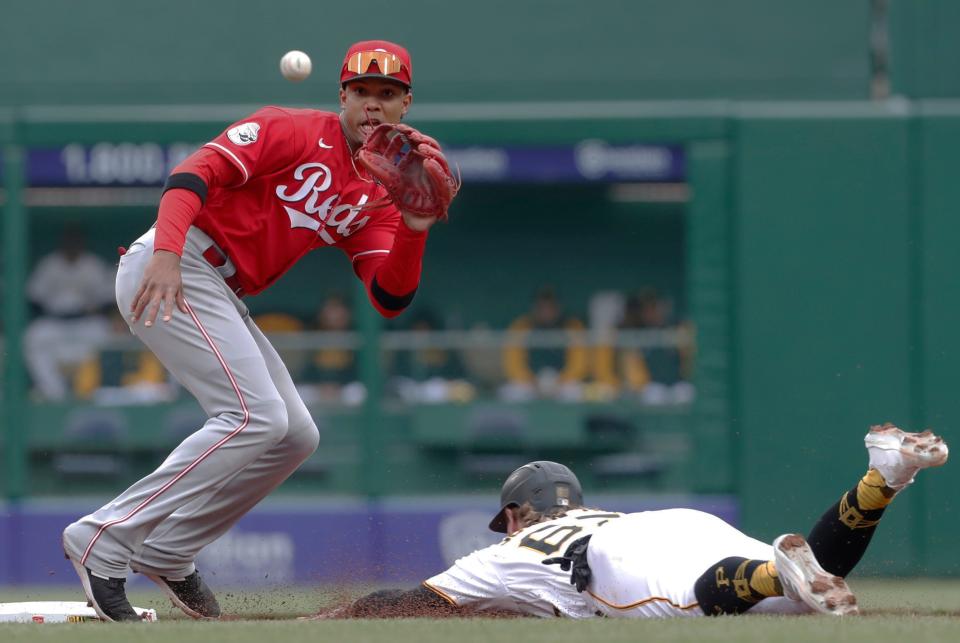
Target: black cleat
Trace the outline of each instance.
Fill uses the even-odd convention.
[[[127,599],[125,592],[125,578],[105,578],[97,575],[67,555],[79,576],[90,607],[92,607],[100,618],[105,621],[142,621],[141,616],[137,614]]]
[[[175,605],[190,617],[198,619],[203,618],[212,619],[220,618],[221,610],[216,597],[197,572],[195,571],[184,579],[175,579],[147,573],[143,574],[159,585]]]

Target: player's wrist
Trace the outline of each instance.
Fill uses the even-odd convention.
[[[154,248],[154,257],[159,256],[162,258],[168,258],[172,259],[175,258],[178,263],[181,258],[182,254],[176,250],[171,248]]]
[[[437,217],[426,217],[421,215],[417,215],[401,210],[403,223],[406,230],[412,233],[425,235],[431,226],[437,221]]]

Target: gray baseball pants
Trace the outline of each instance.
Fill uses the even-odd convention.
[[[67,526],[62,538],[66,552],[98,575],[122,579],[131,570],[180,579],[194,572],[194,559],[200,550],[226,532],[234,523],[287,478],[317,447],[320,434],[280,357],[251,319],[247,307],[230,291],[219,271],[201,257],[212,242],[200,229],[190,227],[181,262],[183,287],[190,314],[175,311],[169,323],[158,318],[151,328],[144,327],[142,318],[131,328],[182,385],[194,395],[209,418],[200,429],[182,442],[154,472],[143,478],[100,509]],[[121,312],[129,320],[131,303],[153,249],[153,228],[135,242],[120,261],[116,284],[117,302]]]

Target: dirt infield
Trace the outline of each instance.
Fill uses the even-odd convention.
[[[206,623],[177,620],[153,624],[9,625],[0,628],[0,639],[6,642],[65,643],[158,643],[173,640],[177,643],[210,643],[215,640],[234,643],[316,643],[320,641],[339,641],[363,643],[488,643],[492,641],[522,641],[526,643],[634,643],[645,640],[664,641],[769,643],[781,641],[956,641],[960,625],[956,618],[932,616],[875,616],[844,619],[824,616],[794,617],[745,617],[650,620],[595,619],[584,621],[571,621],[563,619],[429,619],[321,621],[251,621]]]
[[[515,640],[534,643],[635,642],[639,640],[676,641],[741,641],[747,643],[806,640],[885,640],[954,641],[960,639],[960,580],[910,580],[867,580],[850,582],[863,608],[863,616],[843,619],[819,616],[759,616],[638,621],[599,619],[576,622],[564,619],[535,619],[523,618],[302,620],[298,618],[339,605],[371,588],[276,589],[266,592],[219,592],[227,617],[219,622],[193,622],[174,609],[159,593],[137,589],[130,594],[135,603],[157,609],[160,621],[154,624],[0,625],[1,641],[92,643],[125,642],[156,643],[209,643],[213,640],[229,640],[233,643],[352,641],[395,643],[426,643],[432,641],[463,643],[487,643],[492,640]],[[0,589],[0,601],[29,600],[78,600],[76,587],[57,589]]]

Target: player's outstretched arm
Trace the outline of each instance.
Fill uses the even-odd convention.
[[[358,239],[350,238],[351,246],[342,248],[352,258],[354,271],[365,285],[370,303],[383,317],[390,318],[398,316],[412,303],[418,287],[422,270],[422,261],[428,233],[415,231],[402,222],[394,219],[394,223],[370,230],[367,236],[358,235]],[[370,250],[388,248],[387,252]]]
[[[460,181],[453,176],[438,143],[433,139],[406,125],[382,123],[371,133],[356,154],[357,160],[384,189],[401,216],[401,220],[389,234],[391,246],[387,258],[378,255],[385,249],[382,241],[368,248],[345,249],[354,261],[354,268],[367,287],[371,302],[381,315],[390,318],[399,315],[411,302],[419,283],[423,253],[428,230],[439,220],[447,220],[449,207],[460,186]],[[376,234],[369,225],[364,232],[369,239]],[[377,253],[376,258],[369,256],[370,251]],[[358,245],[359,238],[352,241]]]

